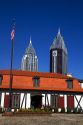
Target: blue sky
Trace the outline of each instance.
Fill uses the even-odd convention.
[[[57,33],[59,27],[60,27],[62,36],[64,37],[65,43],[68,49],[68,73],[70,73],[75,77],[83,79],[83,54],[82,56],[83,50],[83,0],[17,0],[0,0],[0,50],[0,69],[9,69],[10,67],[10,58],[11,42],[10,38],[11,26],[12,19],[15,18],[16,20],[16,31],[14,45],[14,54],[13,69],[20,69],[21,61],[22,58],[29,43],[30,35],[31,35],[33,45],[36,51],[38,57],[39,63],[39,71],[48,72],[49,72],[49,49]]]

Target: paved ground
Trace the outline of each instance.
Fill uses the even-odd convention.
[[[81,114],[52,114],[52,116],[30,116],[26,117],[28,116],[22,117],[4,117],[0,116],[0,125],[83,125],[83,114],[79,115]]]

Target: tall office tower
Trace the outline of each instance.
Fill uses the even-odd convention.
[[[54,40],[50,48],[50,72],[54,72],[62,74],[67,74],[67,60],[68,56],[67,49],[65,45],[63,37],[61,35],[60,30],[59,28],[57,35]]]
[[[22,59],[21,66],[21,70],[25,70],[37,72],[38,70],[38,59],[36,55],[36,53],[32,45],[31,39],[30,37],[30,42],[28,48],[26,50],[25,54]]]

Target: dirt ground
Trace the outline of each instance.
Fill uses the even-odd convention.
[[[83,114],[53,114],[50,116],[27,116],[23,117],[25,116],[19,117],[15,117],[17,116],[11,117],[6,117],[8,116],[5,117],[0,115],[0,125],[83,125]]]

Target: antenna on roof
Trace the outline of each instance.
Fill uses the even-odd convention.
[[[60,35],[60,26],[58,29],[58,35]]]
[[[30,38],[30,44],[32,44],[31,39],[31,35]]]

